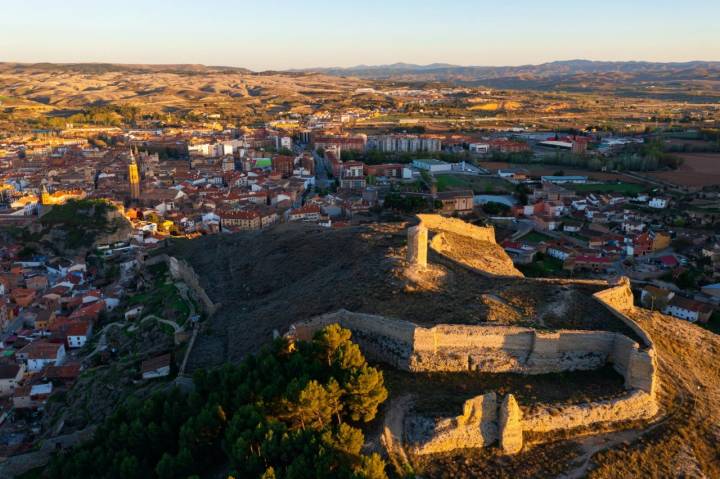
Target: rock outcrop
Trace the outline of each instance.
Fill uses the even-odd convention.
[[[120,211],[113,208],[108,210],[106,214],[107,227],[106,231],[99,235],[94,242],[94,246],[127,241],[132,233],[133,229],[131,224]]]

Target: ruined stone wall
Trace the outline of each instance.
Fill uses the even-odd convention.
[[[445,452],[465,448],[478,448],[488,446],[499,439],[498,418],[499,413],[496,392],[491,392],[470,399],[464,403],[463,414],[453,418],[447,418],[436,421],[432,418],[417,416],[408,416],[404,425],[406,441],[413,445],[415,454],[429,454]]]
[[[604,331],[540,331],[521,327],[440,325],[432,328],[416,328],[410,367],[414,371],[449,371],[511,372],[527,374],[541,374],[565,371],[597,369],[610,360],[618,334]]]
[[[581,331],[577,330],[543,331],[520,327],[505,326],[441,325],[430,328],[420,327],[410,322],[342,310],[294,325],[294,335],[300,339],[310,339],[314,332],[332,323],[337,323],[353,332],[353,337],[370,359],[387,363],[404,370],[418,372],[444,371],[449,372],[471,371],[488,372],[510,372],[526,374],[543,374],[555,372],[596,369],[609,362],[626,380],[627,389],[641,389],[652,393],[654,369],[653,351],[641,348],[636,342],[619,333],[604,331]]]
[[[416,326],[412,323],[400,320],[392,320],[379,316],[350,312],[346,310],[340,310],[336,312],[323,315],[302,323],[295,324],[292,328],[292,332],[298,339],[305,340],[311,339],[314,333],[328,325],[336,323],[352,331],[354,339],[369,359],[387,363],[399,369],[409,370],[409,360],[412,354],[413,339]]]
[[[450,218],[434,214],[418,214],[417,216],[423,226],[432,231],[437,232],[448,232],[472,238],[479,241],[484,241],[496,243],[494,226],[476,226],[456,218]]]
[[[524,431],[542,433],[561,430],[566,430],[627,421],[649,419],[657,414],[657,404],[650,394],[641,390],[634,390],[622,397],[610,400],[590,402],[576,405],[535,405],[530,413],[526,414],[522,420],[522,427]]]
[[[655,353],[649,336],[624,313],[634,306],[628,281],[622,280],[617,285],[596,294],[595,298],[637,332],[646,344],[642,345],[619,333],[604,331],[537,331],[529,328],[506,326],[439,325],[432,328],[422,328],[410,322],[341,310],[294,326],[294,335],[305,340],[326,325],[337,323],[353,332],[353,336],[368,357],[408,371],[459,371],[512,372],[526,374],[541,374],[553,372],[596,369],[609,362],[625,379],[626,395],[614,399],[575,405],[551,404],[537,404],[524,416],[510,394],[500,403],[493,392],[467,400],[462,416],[437,420],[415,416],[405,417],[406,436],[417,454],[444,452],[460,448],[483,447],[497,441],[506,453],[517,453],[522,447],[523,431],[540,433],[651,418],[657,414],[658,406],[655,399],[657,384]]]
[[[407,260],[409,264],[415,267],[425,268],[427,264],[427,234],[428,230],[435,233],[430,243],[431,248],[439,254],[455,261],[460,265],[470,269],[480,274],[491,277],[523,277],[522,273],[516,269],[510,256],[496,243],[494,226],[476,226],[458,219],[429,214],[416,215],[421,222],[416,226],[408,228],[408,237]]]
[[[192,267],[186,262],[173,257],[168,257],[168,265],[171,276],[177,280],[182,280],[189,288],[195,297],[209,316],[215,313],[219,305],[215,304],[209,297],[200,283],[200,279]]]
[[[630,280],[626,277],[622,277],[615,284],[611,284],[612,287],[598,292],[594,294],[594,297],[609,307],[611,307],[621,312],[633,311],[634,305],[634,300],[630,285]]]
[[[515,454],[523,448],[523,432],[543,433],[592,427],[628,421],[652,419],[658,412],[657,404],[646,391],[634,390],[620,398],[573,405],[553,404],[544,404],[534,405],[528,413],[523,413],[512,394],[506,395],[501,402],[493,392],[472,398],[465,402],[463,415],[456,418],[447,418],[434,421],[427,417],[410,416],[406,418],[405,432],[406,439],[417,454],[428,454],[451,451],[456,449],[484,447],[493,444],[496,440],[505,454]],[[482,414],[478,414],[474,421],[462,421],[470,409],[476,408],[475,404],[485,404]]]
[[[652,341],[646,332],[634,321],[626,314],[634,309],[634,299],[629,278],[623,276],[610,288],[595,293],[593,297],[606,307],[608,311],[633,330],[644,342],[643,347],[652,347]]]
[[[407,262],[413,265],[423,268],[427,266],[428,234],[428,230],[421,224],[416,226],[408,228],[408,233],[407,258]]]
[[[626,314],[634,309],[634,299],[630,284],[630,280],[626,277],[621,277],[613,287],[595,293],[593,297],[605,306],[607,310],[634,331],[641,339],[644,344],[640,345],[625,338],[616,343],[611,359],[616,370],[625,377],[625,385],[627,389],[639,389],[650,394],[654,402],[656,391],[658,386],[657,373],[657,363],[652,341],[648,334],[634,321]]]
[[[556,332],[535,332],[532,351],[527,358],[527,364],[533,367],[556,367],[563,362],[563,354],[583,354],[583,350],[599,360],[598,355],[603,355],[625,379],[625,388],[630,392],[619,398],[574,405],[550,404],[534,405],[528,414],[522,415],[511,395],[507,396],[502,403],[497,419],[498,438],[500,447],[508,454],[516,453],[522,448],[522,431],[541,433],[590,427],[636,420],[649,420],[658,414],[656,395],[658,384],[656,359],[652,341],[645,331],[626,314],[635,306],[628,278],[621,278],[612,287],[594,294],[595,299],[632,329],[644,341],[642,346],[624,335],[613,333],[597,334],[593,332],[562,331]],[[504,352],[516,352],[511,356],[516,359],[527,343],[527,338],[519,331],[508,331],[508,336],[515,336],[502,343]],[[443,347],[465,347],[462,340],[449,341],[444,338],[439,341],[435,339],[434,344]],[[453,438],[452,432],[444,431],[443,435],[429,441],[436,449],[443,438]],[[476,338],[469,336],[465,343],[477,343]],[[444,441],[445,451],[452,446],[452,441]],[[462,359],[457,359],[457,364],[462,364]],[[423,448],[417,448],[423,454]]]
[[[419,372],[441,371],[450,372],[468,371],[491,372],[511,372],[527,374],[541,374],[565,371],[596,369],[611,361],[616,353],[616,340],[625,337],[617,333],[602,331],[579,331],[569,330],[554,332],[533,330],[529,328],[506,326],[439,325],[431,328],[420,327],[410,322],[342,310],[294,325],[294,335],[299,339],[309,340],[315,332],[330,324],[337,323],[353,332],[353,336],[368,357],[373,360],[385,362],[404,370]],[[626,371],[630,356],[628,352],[623,358],[625,362],[620,371]],[[627,348],[638,347],[631,340]]]

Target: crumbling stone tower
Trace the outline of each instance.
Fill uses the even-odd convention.
[[[409,264],[425,268],[427,264],[428,234],[428,230],[422,223],[408,229],[407,239],[408,243],[407,250],[407,260]]]

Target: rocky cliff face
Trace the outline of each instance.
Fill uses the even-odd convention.
[[[127,241],[133,231],[131,223],[119,211],[112,209],[105,213],[106,222],[107,226],[105,230],[98,235],[93,244],[93,246],[104,244],[109,244],[117,242]]]
[[[33,225],[30,231],[32,238],[43,247],[62,255],[78,254],[98,245],[112,243],[127,240],[132,232],[131,223],[111,204],[98,200],[72,200],[62,205],[56,205],[42,215],[37,223]]]

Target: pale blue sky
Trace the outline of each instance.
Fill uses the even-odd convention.
[[[425,64],[439,62],[469,65],[514,65],[571,59],[673,61],[700,60],[720,60],[720,0],[604,0],[600,1],[466,0],[210,0],[200,1],[178,0],[0,0],[0,61],[51,62],[190,63],[247,67],[255,70],[404,62]]]

